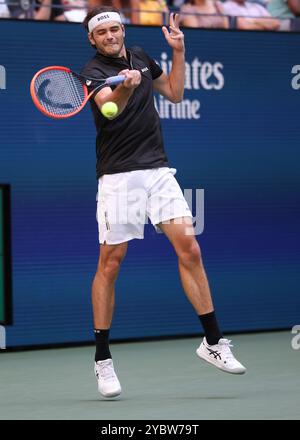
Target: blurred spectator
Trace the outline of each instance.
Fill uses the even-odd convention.
[[[169,0],[168,3],[170,6],[178,9],[185,3],[185,0]]]
[[[295,19],[298,16],[300,16],[300,0],[271,0],[268,5],[268,11],[270,12],[271,16],[280,18],[281,20],[280,30],[290,30],[292,25],[291,19]]]
[[[261,5],[266,8],[267,8],[267,6],[270,0],[247,0],[248,2],[253,3],[257,3]]]
[[[290,9],[295,15],[296,16],[300,16],[300,4],[299,0],[287,0],[288,5]]]
[[[10,16],[10,12],[5,2],[5,0],[3,3],[3,0],[0,4],[0,18],[9,18]]]
[[[121,11],[121,15],[123,23],[131,23],[132,21],[133,8],[132,4],[132,0],[114,0],[113,2],[113,6],[114,6]]]
[[[55,21],[59,21],[82,22],[84,19],[87,13],[86,4],[85,0],[61,0],[61,4],[64,8],[61,10],[61,14],[55,17]]]
[[[52,9],[51,10],[52,4],[52,0],[37,0],[35,5],[29,0],[24,1],[20,0],[21,1],[15,0],[10,0],[12,1],[7,1],[7,3],[10,13],[11,18],[15,18],[22,19],[28,18],[40,20],[49,20],[51,15]]]
[[[270,13],[261,5],[257,3],[251,3],[247,1],[243,0],[227,0],[222,4],[223,6],[224,14],[230,16],[237,17],[237,28],[247,30],[279,30],[280,24],[278,20],[271,18],[267,17],[271,17]],[[248,18],[250,17],[256,17],[254,18]]]
[[[168,13],[169,11],[168,7],[165,0],[131,0],[131,6],[133,10],[132,17],[132,24],[149,25],[158,25],[160,26],[164,24],[164,20],[163,13]]]
[[[180,23],[184,26],[190,27],[213,28],[229,28],[229,22],[227,17],[223,17],[220,15],[224,15],[222,4],[213,0],[191,0],[180,8],[181,17]],[[206,14],[204,15],[198,15],[200,14]]]
[[[271,0],[268,5],[268,9],[272,16],[276,17],[285,18],[290,18],[295,17],[300,15],[300,1],[298,0]]]
[[[54,6],[54,1],[52,0],[38,0],[36,5],[38,5],[33,13],[33,18],[37,20],[49,20],[54,18],[54,7],[52,10],[52,6]],[[58,14],[62,14],[62,10],[59,10]],[[59,4],[59,0],[58,0],[57,4]],[[20,17],[18,18],[22,18],[24,17]]]
[[[15,18],[23,19],[27,18],[39,20],[52,20],[59,15],[63,14],[63,9],[54,7],[60,5],[61,5],[60,0],[35,0],[34,5],[30,0],[24,1],[11,0],[13,1],[8,2],[8,7],[10,11],[10,17]]]

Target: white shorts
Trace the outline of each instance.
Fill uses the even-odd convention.
[[[178,183],[174,176],[177,170],[169,167],[158,168],[103,175],[99,180],[98,184],[97,203],[97,217],[99,232],[99,243],[116,244],[128,241],[135,238],[140,239],[144,239],[144,225],[148,223],[147,217],[148,217],[158,233],[159,231],[158,224],[172,219],[186,217],[193,217]]]

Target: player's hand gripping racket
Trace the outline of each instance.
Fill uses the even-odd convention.
[[[34,103],[41,112],[49,117],[58,119],[67,118],[73,116],[82,110],[89,99],[99,87],[117,85],[121,83],[125,80],[125,75],[120,75],[111,77],[104,79],[86,78],[76,73],[65,67],[59,66],[51,66],[42,69],[34,75],[30,85],[30,92]],[[90,80],[94,83],[100,83],[89,94],[85,81]]]

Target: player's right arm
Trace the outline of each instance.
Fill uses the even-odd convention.
[[[114,118],[109,119],[113,119],[122,113],[125,108],[127,104],[129,99],[133,93],[134,89],[138,87],[141,81],[141,75],[139,71],[135,70],[122,70],[118,75],[125,75],[126,77],[125,81],[119,85],[113,90],[109,87],[104,87],[98,92],[94,98],[96,104],[100,111],[102,106],[107,102],[112,102],[116,103],[118,107],[118,111]]]

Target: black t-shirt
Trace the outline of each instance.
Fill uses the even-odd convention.
[[[131,69],[140,70],[142,77],[141,84],[135,89],[122,113],[113,120],[109,120],[102,115],[92,98],[90,101],[97,131],[96,147],[97,161],[97,179],[103,175],[142,169],[146,169],[169,166],[164,147],[159,116],[154,106],[153,89],[153,80],[159,77],[162,73],[161,68],[138,46],[127,50],[127,57],[114,58],[105,56],[97,52],[81,72],[86,78],[97,78],[102,79],[116,75],[123,69]],[[88,81],[89,90],[93,90],[97,83]]]

